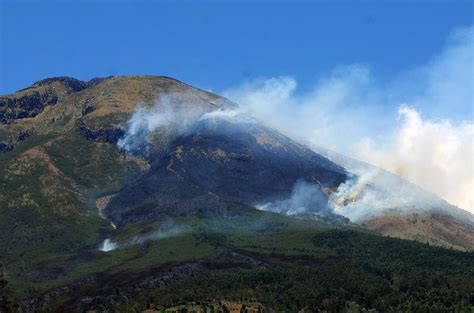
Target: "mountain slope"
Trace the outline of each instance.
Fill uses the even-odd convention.
[[[194,125],[184,133],[170,136],[164,130],[149,134],[149,142],[126,153],[116,145],[126,135],[129,118],[140,104],[146,108],[157,107],[157,99],[165,95],[172,100],[166,104],[194,119],[210,112],[235,109],[236,105],[221,97],[186,85],[173,79],[162,77],[133,76],[129,77],[113,77],[85,82],[65,77],[42,80],[14,94],[0,97],[0,140],[3,151],[0,155],[3,164],[0,199],[6,217],[1,221],[6,229],[18,224],[11,232],[17,238],[31,232],[31,236],[43,231],[42,222],[35,226],[23,224],[21,214],[26,214],[27,220],[37,220],[33,216],[49,217],[51,213],[42,214],[44,202],[54,211],[70,212],[72,220],[86,218],[96,231],[88,230],[89,244],[110,230],[108,223],[99,217],[105,215],[119,225],[162,217],[209,213],[234,214],[274,202],[284,203],[285,198],[291,197],[292,189],[300,180],[312,184],[324,193],[323,198],[330,196],[347,177],[345,170],[301,145],[253,121],[209,118]],[[438,219],[442,214],[432,214],[430,219],[437,221],[421,228],[414,224],[402,223],[406,218],[403,214],[396,218],[392,213],[388,219],[393,226],[387,227],[379,215],[371,223],[371,217],[362,218],[364,225],[383,234],[472,250],[472,219],[468,213],[459,215],[457,210],[435,196],[418,191],[414,198],[423,198],[435,203],[433,209],[415,205],[415,210],[447,210],[454,220]],[[384,172],[378,186],[365,189],[381,190],[378,195],[388,210],[411,210],[412,202],[393,207],[390,197],[394,189],[416,189]],[[47,222],[64,232],[81,233],[73,227],[61,227],[62,221],[54,217],[56,222]],[[341,213],[352,218],[359,208],[349,205]],[[328,157],[352,170],[353,165],[333,154]],[[7,236],[3,241],[5,249],[16,255],[15,249],[10,250]],[[315,212],[323,213],[324,205],[316,204]],[[44,177],[37,181],[27,181],[30,176]],[[36,168],[43,168],[43,174],[36,174]],[[353,170],[359,178],[364,173]]]
[[[150,108],[161,94],[172,98],[174,106],[200,114],[233,106],[228,100],[165,77],[134,76],[130,77],[113,77],[85,82],[65,77],[53,78],[40,81],[14,94],[0,97],[0,139],[3,149],[0,158],[2,165],[0,169],[0,217],[1,234],[0,249],[5,252],[0,257],[4,266],[16,268],[16,262],[20,256],[29,262],[38,257],[72,252],[97,245],[113,229],[107,220],[102,218],[98,209],[104,206],[102,199],[121,190],[130,181],[136,181],[136,177],[152,177],[153,170],[146,174],[152,165],[155,170],[162,171],[157,164],[161,161],[150,162],[152,158],[124,153],[116,144],[124,135],[127,126],[126,122],[138,103]],[[163,146],[155,145],[154,156],[167,153]],[[239,211],[252,210],[246,203],[233,205]],[[208,195],[210,190],[203,192],[203,197],[213,202],[214,196]],[[181,185],[172,183],[169,187],[179,191]],[[334,174],[341,179],[341,169],[337,168]]]
[[[130,176],[146,169],[148,165],[145,160],[121,153],[115,144],[117,137],[112,134],[123,134],[122,125],[137,103],[152,103],[156,95],[164,92],[169,93],[190,91],[209,102],[209,107],[220,97],[190,87],[173,79],[161,77],[114,77],[103,80],[99,79],[88,82],[82,82],[69,78],[54,78],[41,81],[15,94],[0,97],[0,143],[8,147],[0,156],[1,167],[0,172],[0,225],[3,230],[0,249],[7,252],[1,255],[3,264],[17,261],[19,254],[29,260],[37,256],[72,251],[97,243],[104,232],[110,231],[110,224],[99,216],[95,202],[99,194],[119,189]]]
[[[389,172],[366,163],[358,161],[322,148],[315,149],[338,164],[343,166],[357,177],[346,182],[332,198],[338,213],[349,217],[353,221],[382,235],[425,242],[435,245],[470,251],[474,250],[474,215],[450,204],[436,195],[427,191]]]
[[[102,310],[159,309],[182,301],[223,300],[238,299],[247,303],[256,299],[269,310],[290,311],[304,309],[349,311],[354,308],[404,312],[410,306],[425,310],[469,308],[472,254],[430,247],[423,244],[379,237],[335,215],[327,203],[342,184],[353,178],[343,167],[325,157],[258,123],[236,116],[225,117],[237,107],[229,100],[165,77],[133,76],[101,79],[84,82],[65,77],[46,79],[14,94],[0,97],[0,252],[3,275],[11,282],[2,294],[14,298],[25,312],[37,310],[79,312],[92,308]],[[166,105],[172,109],[171,122],[149,131],[141,125],[132,132],[134,117],[138,113],[152,114],[166,112]],[[294,218],[255,209],[290,205],[312,209],[304,218]],[[459,239],[471,232],[467,230],[441,239],[433,230],[433,243],[465,248]],[[458,221],[442,218],[440,226],[453,230]],[[368,227],[390,234],[389,228],[367,223]],[[310,189],[309,196],[300,190],[301,183]],[[175,119],[185,112],[186,124]],[[371,286],[378,286],[384,293],[375,293]],[[425,273],[429,283],[415,275]],[[321,288],[308,288],[317,280]],[[112,248],[99,250],[106,241]],[[280,290],[274,289],[278,284],[286,287]],[[289,285],[297,286],[294,294]],[[414,225],[406,223],[397,229]],[[431,261],[421,260],[428,255]]]
[[[261,202],[288,197],[294,185],[301,180],[311,183],[322,189],[335,188],[347,179],[345,170],[310,150],[269,129],[250,122],[241,122],[237,123],[233,120],[209,119],[198,123],[186,134],[171,141],[167,148],[151,158],[150,169],[126,185],[110,202],[103,212],[118,225],[131,221],[150,220],[159,216],[177,216],[195,213],[206,214],[220,212],[219,214],[236,214]],[[321,211],[325,208],[322,204]],[[321,196],[325,197],[321,190]]]
[[[420,211],[414,210],[410,212],[395,211],[387,212],[378,216],[374,216],[361,221],[361,225],[378,233],[387,236],[424,242],[434,245],[469,251],[474,250],[474,224],[464,220],[455,217],[442,211]]]

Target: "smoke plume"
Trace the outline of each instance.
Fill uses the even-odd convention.
[[[171,222],[167,222],[162,225],[157,229],[148,233],[134,236],[129,240],[125,242],[120,243],[116,242],[109,238],[105,239],[98,249],[101,251],[106,252],[114,250],[120,248],[135,245],[139,245],[143,244],[147,241],[152,240],[158,240],[173,237],[179,236],[186,233],[190,231],[190,227],[185,226],[177,225]]]
[[[425,189],[435,193],[452,203],[474,213],[474,124],[470,122],[464,122],[454,125],[449,120],[433,121],[423,119],[419,112],[407,106],[400,106],[399,111],[402,121],[393,139],[384,147],[375,143],[370,139],[363,140],[358,156],[361,160],[366,160],[406,179],[417,184]]]
[[[166,136],[179,135],[189,131],[194,124],[208,112],[214,108],[210,103],[205,101],[200,97],[191,92],[175,93],[161,95],[155,100],[153,104],[148,106],[141,104],[137,105],[132,115],[127,122],[125,136],[117,142],[118,147],[128,152],[141,151],[146,153],[149,148],[149,142],[154,132],[160,132]],[[223,104],[223,109],[231,105]]]
[[[368,166],[366,167],[362,166],[354,170],[355,176],[339,186],[336,192],[330,195],[329,199],[330,205],[336,214],[342,215],[347,217],[353,221],[358,221],[366,219],[384,212],[393,210],[404,212],[409,212],[413,210],[422,210],[445,211],[455,216],[466,218],[461,210],[454,210],[447,202],[431,193],[427,192],[421,188],[404,180],[397,176],[378,168]]]
[[[226,91],[225,95],[239,104],[239,108],[230,105],[216,111],[214,106],[192,94],[166,95],[161,97],[151,106],[139,105],[128,122],[126,135],[117,145],[126,151],[147,150],[154,133],[159,132],[168,136],[192,132],[197,122],[205,120],[226,119],[235,122],[250,122],[254,119],[304,143],[355,173],[357,177],[343,184],[330,198],[330,205],[321,200],[322,193],[319,187],[302,182],[295,185],[290,198],[258,205],[262,209],[292,215],[321,213],[331,209],[352,219],[357,219],[389,209],[433,209],[446,207],[446,203],[423,190],[435,193],[451,203],[474,213],[474,171],[473,64],[474,26],[455,30],[443,50],[425,64],[397,75],[389,81],[378,81],[369,67],[357,64],[336,67],[327,77],[321,78],[309,92],[298,92],[296,79],[289,77],[281,77],[252,81]],[[423,188],[419,188],[373,167],[361,167],[359,162],[352,162],[347,158],[334,159],[332,151],[378,166]]]
[[[288,199],[274,201],[259,205],[256,205],[257,209],[288,215],[318,215],[325,216],[332,213],[325,195],[321,190],[320,186],[303,181],[298,181],[294,186],[291,195]]]
[[[159,141],[164,143],[178,136],[191,133],[198,122],[222,119],[237,122],[249,122],[253,120],[243,115],[234,104],[224,99],[218,99],[219,110],[215,108],[216,103],[204,101],[201,97],[197,96],[191,92],[185,92],[176,94],[163,94],[156,98],[153,104],[148,106],[141,104],[137,105],[131,116],[127,121],[126,132],[123,138],[119,140],[117,144],[119,148],[129,153],[137,153],[147,155],[151,146],[151,141],[155,144]]]
[[[443,50],[427,63],[399,74],[389,81],[378,81],[371,72],[369,67],[358,64],[338,67],[328,76],[319,80],[309,92],[301,93],[297,91],[297,81],[290,77],[281,77],[252,81],[226,91],[225,95],[240,105],[242,110],[269,125],[307,144],[318,151],[323,147],[378,166],[412,182],[462,208],[474,213],[474,166],[473,69],[474,26],[454,30]],[[362,201],[375,211],[380,210],[382,198],[377,198],[375,193],[371,198],[367,196]],[[379,182],[372,173],[360,173],[365,186]],[[414,198],[401,194],[391,200],[402,200],[399,205],[410,206],[405,200]],[[395,184],[390,188],[402,192],[408,191]],[[432,206],[418,203],[421,208]]]

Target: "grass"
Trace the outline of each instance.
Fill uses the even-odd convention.
[[[0,182],[0,223],[1,235],[0,250],[5,252],[0,255],[0,261],[4,266],[6,271],[13,275],[17,275],[34,267],[37,262],[49,257],[66,255],[90,247],[95,249],[110,227],[108,222],[100,218],[95,207],[95,199],[99,194],[112,192],[120,188],[127,178],[139,171],[139,166],[119,154],[114,146],[90,142],[77,135],[69,134],[52,141],[54,135],[35,136],[27,139],[19,144],[13,151],[0,155],[2,163],[0,174],[2,178]],[[51,160],[21,154],[29,149],[41,145]],[[52,173],[46,162],[51,162],[60,170],[59,174]],[[58,269],[65,271],[72,270],[62,265]],[[61,264],[61,257],[55,262]],[[18,288],[24,290],[29,288]]]
[[[0,155],[0,164],[4,165],[8,162],[19,156],[26,151],[36,146],[41,145],[45,143],[58,136],[57,134],[46,134],[44,135],[40,135],[28,137],[28,138],[16,145],[14,149],[8,152],[2,153]]]
[[[99,275],[93,283],[82,282],[74,297],[113,293],[124,284],[140,282],[157,270],[197,260],[202,260],[221,251],[236,251],[279,266],[267,269],[247,267],[228,259],[209,259],[206,264],[214,270],[200,272],[182,282],[177,282],[165,288],[145,290],[129,299],[130,303],[120,310],[131,310],[131,306],[144,310],[151,303],[157,307],[168,306],[188,301],[220,299],[256,299],[267,307],[277,311],[292,311],[305,307],[334,308],[339,311],[346,306],[364,308],[386,308],[386,312],[409,311],[409,302],[416,308],[427,306],[431,312],[438,312],[436,308],[449,307],[449,301],[458,302],[460,308],[466,308],[471,287],[468,283],[474,274],[470,265],[474,260],[474,254],[432,247],[420,243],[376,236],[372,234],[355,230],[351,227],[334,228],[323,225],[319,222],[283,217],[270,213],[256,212],[248,215],[224,218],[195,218],[189,217],[146,224],[132,225],[113,234],[113,239],[125,243],[138,236],[152,233],[165,224],[187,230],[175,236],[159,239],[148,239],[141,244],[127,245],[106,253],[95,250],[97,246],[82,249],[77,252],[43,258],[24,270],[35,268],[45,271],[61,268],[62,275],[37,282],[13,281],[12,286],[17,289],[17,297],[35,294],[57,287],[77,283],[92,275]],[[71,296],[63,296],[57,303],[69,303]]]
[[[222,233],[218,228],[209,228],[208,221],[212,224],[217,222],[193,218],[184,218],[173,221],[172,225],[185,229],[184,233],[167,238],[155,240],[149,240],[143,245],[127,245],[123,247],[106,253],[97,251],[98,242],[93,246],[83,248],[74,253],[53,254],[49,256],[37,259],[33,262],[26,265],[25,270],[39,268],[46,273],[52,269],[60,269],[64,274],[57,278],[52,279],[44,279],[40,282],[29,284],[24,281],[15,281],[12,285],[24,295],[34,286],[34,293],[45,291],[51,288],[71,283],[83,277],[96,273],[114,273],[123,271],[138,272],[171,262],[176,263],[199,259],[229,248],[247,248],[243,245],[235,244],[241,242],[259,242],[262,246],[262,250],[266,247],[265,242],[270,242],[272,237],[268,230],[256,234],[251,230],[244,230],[240,233],[233,230]],[[160,228],[161,222],[154,225],[140,225],[131,226],[118,233],[113,239],[118,238],[124,243],[142,233],[148,229],[148,233]],[[281,252],[284,253],[292,250],[296,241],[285,241],[286,245],[281,245]],[[232,246],[216,243],[213,235],[219,238],[228,237]],[[247,226],[256,222],[252,217],[239,217],[234,219],[238,223],[247,218]],[[310,236],[305,235],[297,239],[305,238],[306,243],[310,243]],[[81,256],[90,254],[90,258],[81,258]],[[232,223],[232,219],[225,222]],[[78,259],[72,263],[73,258]],[[272,235],[277,236],[278,232]]]

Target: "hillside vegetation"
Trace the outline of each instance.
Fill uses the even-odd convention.
[[[296,218],[257,210],[251,205],[238,200],[242,195],[261,200],[271,192],[286,190],[299,175],[330,190],[347,178],[344,169],[285,137],[263,128],[234,130],[248,141],[237,141],[228,136],[211,136],[201,129],[199,135],[184,137],[170,146],[155,146],[152,157],[138,153],[126,153],[117,147],[117,141],[124,136],[128,119],[138,104],[149,108],[160,95],[172,95],[177,103],[185,109],[195,109],[184,95],[190,94],[200,99],[198,111],[208,112],[229,104],[228,100],[165,77],[131,76],[100,79],[84,82],[65,77],[46,79],[16,93],[0,97],[0,263],[2,268],[0,280],[0,311],[45,312],[83,312],[89,309],[99,311],[139,312],[148,309],[160,312],[168,309],[236,306],[268,312],[399,312],[472,312],[474,308],[474,253],[433,247],[432,243],[466,250],[462,231],[452,238],[432,232],[429,238],[421,236],[434,228],[424,229],[434,221],[417,219],[416,223],[400,223],[408,230],[396,233],[390,224],[374,221],[368,227],[389,235],[411,239],[415,230],[419,242],[382,237],[343,218],[331,217]],[[149,191],[137,199],[135,190],[147,191],[146,185],[159,186],[160,192]],[[106,252],[98,250],[107,238],[115,247]],[[446,219],[444,226],[452,234],[456,221]],[[167,190],[162,179],[168,179],[172,183]],[[210,203],[218,209],[212,210],[204,204]],[[182,192],[182,198],[170,192]],[[106,217],[108,213],[118,228]],[[166,204],[166,210],[156,210]],[[181,205],[177,211],[171,205]]]

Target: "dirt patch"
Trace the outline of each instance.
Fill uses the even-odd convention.
[[[213,156],[219,158],[225,158],[227,155],[225,151],[220,149],[217,149],[212,152],[212,154]]]
[[[49,171],[53,173],[54,175],[61,176],[62,172],[56,166],[53,161],[47,153],[43,147],[35,147],[33,148],[28,150],[23,153],[23,155],[25,155],[35,159],[41,159],[46,165]]]
[[[266,135],[265,135],[260,134],[255,136],[257,143],[261,145],[270,147],[274,148],[278,148],[282,147],[282,144],[279,142]]]
[[[101,197],[96,200],[96,206],[100,213],[107,205],[108,205],[113,197],[113,195],[109,195],[107,196]]]

